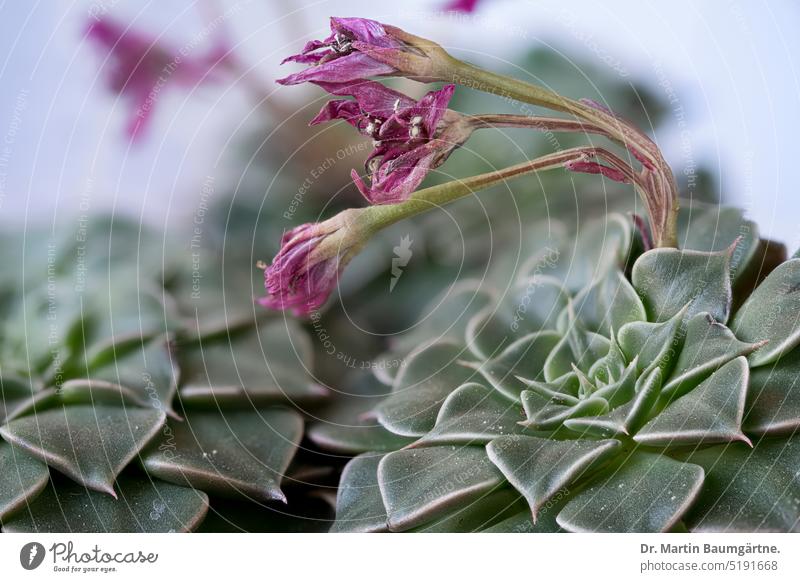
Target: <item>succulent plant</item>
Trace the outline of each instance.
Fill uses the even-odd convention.
[[[800,442],[793,435],[800,425],[800,398],[795,387],[800,369],[800,258],[781,261],[780,249],[759,239],[756,227],[734,209],[696,206],[682,210],[680,234],[683,250],[665,248],[643,251],[632,224],[614,214],[586,228],[577,242],[567,240],[531,257],[514,283],[494,290],[484,281],[467,282],[435,302],[439,307],[425,328],[398,340],[396,349],[384,361],[402,361],[402,367],[382,366],[379,377],[390,384],[348,418],[311,427],[309,436],[322,447],[357,455],[343,470],[333,531],[794,531],[800,523]]]
[[[25,264],[47,264],[47,272],[23,285],[13,281],[3,290],[11,303],[4,318],[0,362],[0,524],[8,532],[238,530],[276,531],[326,528],[331,509],[315,486],[331,472],[301,446],[305,421],[303,412],[325,400],[327,391],[312,380],[312,346],[307,333],[296,322],[256,317],[250,300],[249,311],[228,311],[217,263],[204,264],[198,283],[198,266],[181,253],[167,252],[177,245],[124,220],[98,221],[87,224],[80,255],[74,254],[73,237],[47,237],[50,261],[39,263],[40,254],[32,247]],[[248,295],[250,268],[229,275],[228,293]],[[140,265],[114,255],[118,248],[140,249]],[[167,289],[159,282],[164,267],[170,274]]]

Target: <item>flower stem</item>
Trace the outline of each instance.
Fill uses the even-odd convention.
[[[580,159],[588,154],[592,155],[598,148],[579,147],[565,150],[547,155],[495,171],[453,181],[416,191],[409,199],[400,203],[367,207],[359,217],[362,226],[368,230],[370,235],[397,222],[449,203],[480,190],[490,187],[509,179],[561,167],[568,162]]]
[[[584,121],[588,128],[595,128],[594,132],[610,138],[637,155],[653,169],[653,191],[647,191],[637,188],[648,211],[655,246],[677,247],[677,219],[678,205],[677,186],[672,172],[655,143],[635,127],[609,112],[563,96],[541,87],[510,77],[491,72],[457,59],[449,55],[437,58],[436,77],[441,81],[457,84],[499,96],[505,99],[519,101],[570,114]]]

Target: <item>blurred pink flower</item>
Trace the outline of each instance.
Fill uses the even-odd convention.
[[[297,84],[310,81],[340,83],[373,76],[393,74],[396,69],[367,55],[358,48],[359,43],[369,48],[381,51],[400,52],[406,50],[403,43],[389,34],[382,24],[372,20],[360,18],[344,18],[330,17],[331,35],[322,40],[314,40],[307,43],[301,53],[287,57],[281,63],[294,62],[313,65],[304,70],[278,80],[279,84],[288,85]]]
[[[354,169],[352,176],[361,193],[373,204],[391,203],[404,200],[417,188],[430,170],[442,164],[452,152],[468,138],[475,127],[462,116],[446,108],[455,90],[455,85],[447,85],[440,89],[428,93],[418,101],[373,81],[359,80],[353,83],[316,83],[333,95],[354,97],[354,100],[330,100],[312,121],[310,125],[342,118],[363,134],[373,139],[375,147],[365,164],[371,182],[368,187]]]
[[[106,18],[92,21],[87,28],[87,37],[94,43],[105,58],[101,71],[105,77],[110,90],[130,100],[131,106],[126,132],[131,139],[139,138],[150,117],[163,88],[172,83],[185,87],[193,87],[199,84],[219,80],[222,69],[216,66],[229,64],[229,50],[226,42],[218,42],[203,56],[187,56],[186,52],[174,50],[147,34],[128,28],[122,24]]]
[[[450,11],[455,11],[469,13],[474,12],[478,4],[479,0],[453,0],[445,6],[445,10]]]

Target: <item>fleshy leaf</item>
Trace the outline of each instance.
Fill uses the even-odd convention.
[[[116,496],[113,486],[116,477],[122,470],[158,432],[166,420],[165,413],[155,410],[101,406],[68,406],[54,409],[13,420],[0,429],[2,438],[90,489]]]
[[[673,445],[692,445],[739,441],[750,443],[741,428],[744,411],[749,374],[746,357],[738,357],[722,367],[689,393],[676,400],[643,427],[634,438],[636,442],[647,445],[668,446]]]
[[[378,466],[383,456],[373,453],[365,453],[352,459],[345,467],[342,473],[336,503],[336,519],[330,532],[388,532],[387,517],[378,482]]]
[[[659,367],[665,372],[670,369],[682,345],[683,337],[681,326],[687,308],[684,308],[667,321],[662,323],[634,322],[624,326],[619,331],[618,338],[619,346],[630,362],[636,357],[638,369],[642,372],[648,371],[654,367]]]
[[[522,427],[518,424],[526,418],[520,406],[498,395],[496,391],[477,383],[466,383],[455,390],[447,397],[440,410],[434,428],[417,442],[426,445],[433,444],[476,444],[485,443],[499,436],[522,432]]]
[[[727,327],[717,322],[707,313],[698,313],[687,324],[684,342],[668,381],[663,389],[665,396],[671,398],[686,393],[719,368],[736,357],[747,355],[757,349],[759,345],[739,341]]]
[[[495,357],[482,362],[468,362],[464,364],[476,370],[497,390],[509,399],[517,400],[526,384],[518,378],[523,378],[527,380],[541,380],[545,362],[549,354],[559,342],[560,338],[557,333],[548,331],[534,333],[516,340]]]
[[[469,504],[457,508],[451,513],[409,531],[416,533],[467,533],[483,531],[512,516],[525,506],[518,492],[510,488],[501,488],[482,497],[479,502]]]
[[[223,415],[212,412],[192,411],[183,422],[172,421],[168,424],[172,434],[158,443],[142,455],[145,469],[151,475],[166,481],[225,496],[243,496],[264,502],[274,500],[287,501],[280,487],[281,481],[302,437],[303,422],[299,415],[289,410],[268,409],[253,411],[230,411]]]
[[[314,414],[314,423],[306,430],[306,434],[311,441],[324,450],[342,454],[355,455],[367,452],[376,452],[397,450],[413,442],[414,438],[397,435],[389,431],[372,416],[367,413],[386,396],[389,389],[375,378],[369,370],[358,370],[345,378],[343,384],[348,387],[348,393],[338,392],[325,408]]]
[[[172,401],[177,390],[178,376],[177,364],[170,354],[167,341],[163,338],[146,342],[137,341],[134,347],[116,357],[112,351],[109,360],[87,371],[83,370],[84,377],[79,376],[62,384],[62,400],[66,402],[74,398],[85,401],[88,396],[92,402],[95,393],[110,391],[125,394],[127,402],[134,402],[138,405],[162,410],[172,415]]]
[[[731,256],[731,272],[734,280],[743,273],[758,247],[758,228],[755,223],[744,218],[742,211],[737,208],[714,205],[703,205],[699,203],[681,205],[678,222],[679,234],[679,248],[708,252],[726,251],[735,243]]]
[[[608,403],[604,399],[591,397],[579,400],[576,404],[572,405],[557,404],[542,397],[529,390],[522,393],[523,403],[527,418],[521,425],[534,431],[549,431],[558,429],[568,419],[589,416],[596,416],[604,414],[608,411]]]
[[[119,499],[114,499],[106,495],[91,491],[75,483],[59,483],[57,487],[49,486],[31,505],[28,511],[22,513],[4,525],[3,531],[11,533],[89,533],[122,532],[162,533],[195,530],[204,517],[208,508],[208,496],[203,492],[155,480],[123,478],[118,481]]]
[[[503,482],[503,476],[488,458],[483,447],[461,447],[440,446],[417,449],[396,451],[385,456],[379,464],[378,478],[384,503],[387,510],[389,528],[393,531],[404,531],[424,524],[449,513],[454,509],[477,501],[497,488]]]
[[[738,532],[745,533],[798,531],[800,526],[800,441],[796,439],[759,441],[752,449],[743,444],[720,445],[697,451],[688,458],[689,462],[702,466],[707,473],[703,489],[686,522],[692,532]]]
[[[499,302],[489,305],[471,319],[466,327],[466,338],[469,348],[480,358],[486,359],[499,353],[519,338],[538,331],[555,330],[558,316],[567,304],[569,297],[559,281],[551,277],[538,275],[515,284]]]
[[[670,530],[682,517],[697,496],[703,484],[704,472],[701,466],[677,461],[663,455],[638,452],[632,454],[621,467],[591,486],[574,495],[557,517],[559,525],[570,532],[664,532]]]
[[[460,360],[464,354],[464,349],[452,343],[437,343],[416,352],[409,357],[406,364],[396,378],[391,395],[374,410],[378,420],[392,432],[405,436],[422,436],[434,426],[441,404],[453,389],[468,381],[475,373],[471,368],[461,365]]]
[[[596,441],[588,440],[555,440],[524,436],[506,436],[491,441],[487,446],[487,452],[490,458],[514,487],[524,495],[530,506],[534,523],[542,506],[553,498],[561,491],[568,491],[569,487],[589,471],[603,463],[618,452],[620,445],[619,441],[613,440]]]
[[[646,315],[644,305],[634,289],[622,272],[618,269],[611,269],[606,275],[580,292],[574,299],[574,308],[576,315],[584,324],[588,330],[610,337],[612,329],[619,329],[627,323],[634,321],[646,321]]]
[[[0,524],[5,523],[11,515],[30,504],[42,491],[48,483],[49,473],[47,465],[4,442],[0,442]]]
[[[666,322],[678,313],[688,304],[687,317],[691,317],[700,312],[708,312],[717,321],[726,323],[730,312],[732,297],[730,270],[730,255],[728,250],[710,253],[669,248],[657,248],[644,253],[634,264],[632,272],[632,284],[641,297],[646,309],[649,321]]]
[[[800,352],[796,349],[771,366],[764,366],[751,370],[746,409],[745,427],[747,431],[756,434],[793,436],[800,427]]]
[[[800,343],[800,259],[792,259],[785,262],[772,271],[750,296],[735,315],[731,328],[738,338],[748,342],[757,342],[768,340],[767,345],[761,348],[750,356],[750,366],[755,367],[772,363]]]
[[[574,367],[586,373],[595,362],[608,354],[610,346],[609,340],[601,335],[587,331],[578,320],[572,319],[566,332],[561,340],[552,350],[546,360],[544,368],[545,380],[552,383],[562,376],[572,372]]]
[[[181,368],[185,376],[180,392],[182,404],[188,407],[214,407],[251,408],[287,402],[301,404],[314,403],[325,399],[329,392],[312,380],[310,373],[312,362],[312,347],[307,335],[293,320],[269,321],[257,329],[186,347],[182,350]]]

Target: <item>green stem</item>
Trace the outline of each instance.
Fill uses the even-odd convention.
[[[513,178],[561,167],[567,162],[581,158],[588,148],[571,148],[498,170],[434,186],[417,191],[408,199],[399,203],[366,207],[358,219],[370,235],[397,222],[439,207],[478,191]]]
[[[436,76],[441,81],[454,83],[499,96],[508,100],[515,100],[570,114],[583,120],[589,125],[599,129],[598,133],[604,134],[628,149],[633,148],[649,162],[657,171],[662,184],[660,200],[654,200],[640,190],[649,214],[656,246],[677,247],[677,215],[678,209],[677,186],[671,170],[657,146],[639,130],[611,114],[530,83],[488,71],[457,59],[445,53],[437,59]]]

